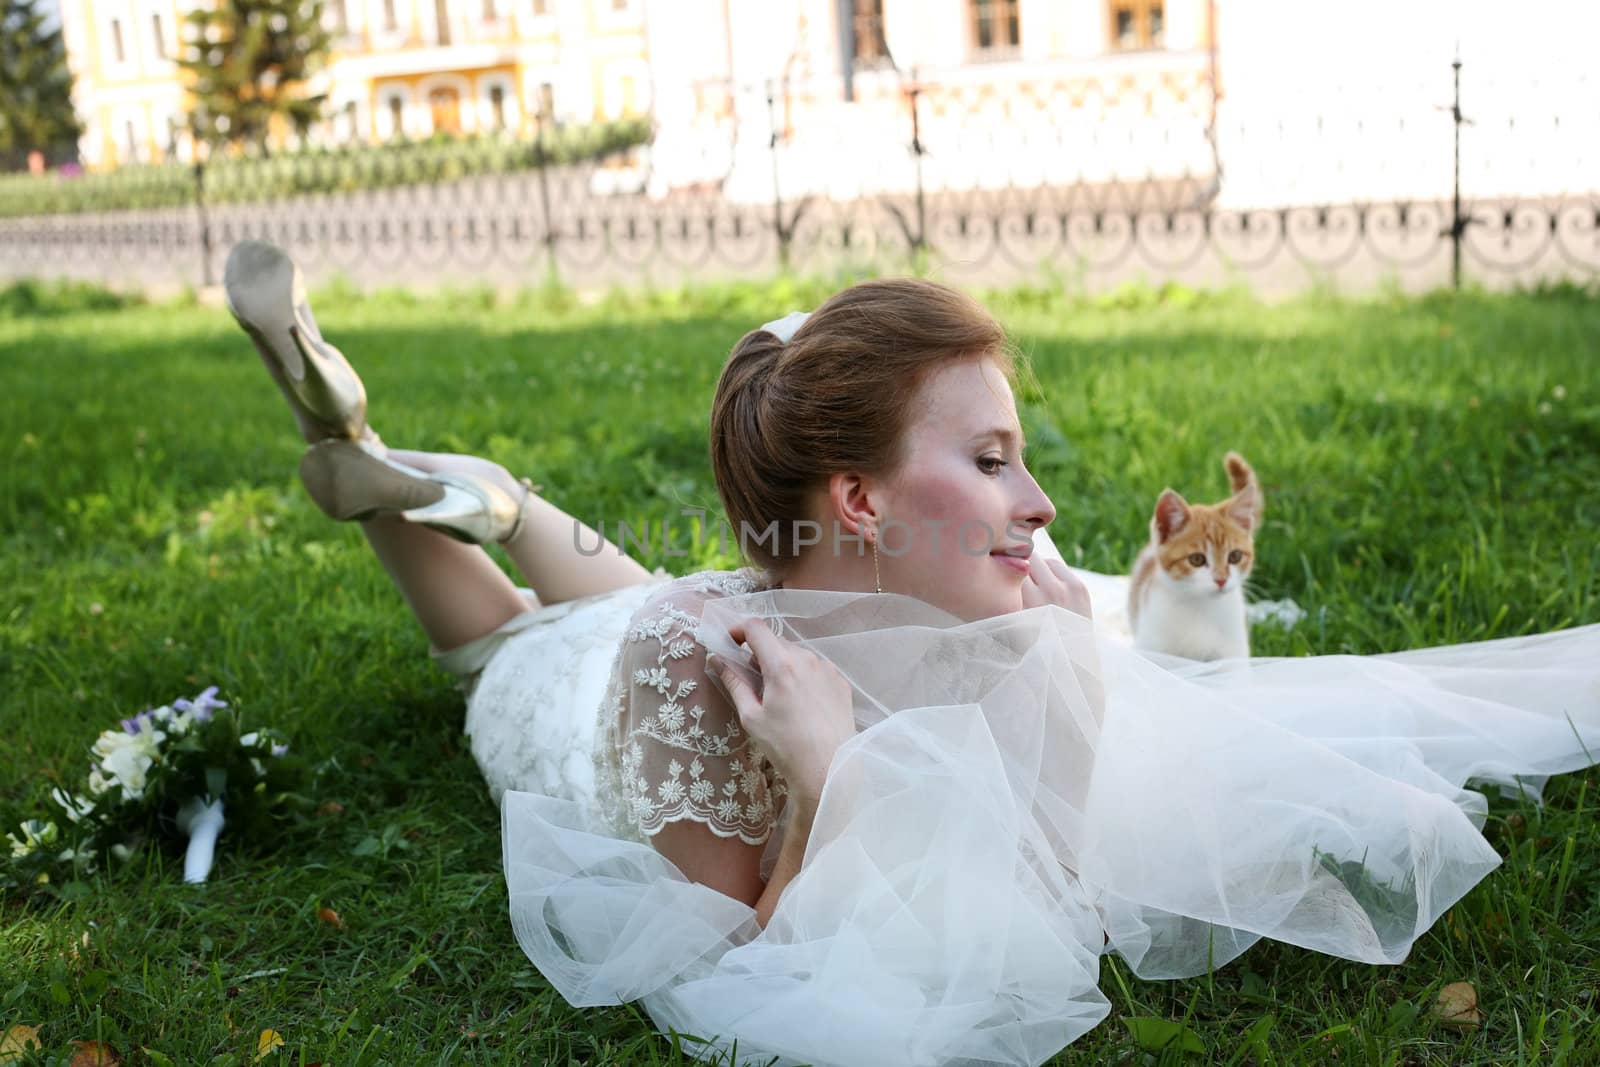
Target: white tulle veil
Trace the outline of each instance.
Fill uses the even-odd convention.
[[[1228,962],[1262,936],[1373,964],[1402,960],[1420,934],[1499,861],[1480,833],[1484,798],[1461,787],[1471,779],[1532,788],[1543,776],[1587,765],[1600,750],[1600,627],[1386,657],[1336,657],[1207,664],[1153,661],[1100,634],[1086,618],[1046,607],[966,624],[910,597],[776,590],[709,603],[700,632],[706,647],[737,667],[748,658],[726,635],[732,621],[754,615],[835,664],[854,684],[859,734],[837,755],[801,868],[764,931],[749,907],[689,881],[649,845],[617,839],[569,802],[518,792],[505,798],[505,858],[514,922],[521,944],[564,997],[578,1006],[640,999],[658,1024],[758,1059],[818,1063],[1039,1063],[1097,1023],[1109,1009],[1097,986],[1100,953],[1114,949],[1143,977],[1191,976]]]

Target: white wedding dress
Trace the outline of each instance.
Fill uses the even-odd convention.
[[[1117,951],[1144,977],[1186,977],[1226,963],[1263,936],[1358,961],[1397,963],[1435,920],[1500,861],[1480,833],[1486,801],[1467,781],[1536,791],[1545,777],[1600,760],[1600,627],[1399,654],[1197,663],[1138,655],[1115,629],[1126,579],[1088,574],[1098,622],[1048,607],[966,624],[909,597],[770,590],[759,572],[707,572],[528,613],[485,640],[440,658],[467,680],[471,748],[501,806],[512,923],[524,951],[574,1006],[640,1000],[658,1026],[703,1041],[702,1055],[737,1048],[739,1062],[854,1064],[1039,1064],[1098,1023],[1110,1009],[1097,984],[1101,952]],[[655,829],[682,818],[763,847],[769,865],[783,834],[783,783],[704,681],[706,649],[738,667],[749,659],[727,636],[729,623],[752,614],[833,662],[854,684],[859,732],[835,759],[801,868],[763,930],[748,906],[688,880],[648,843]]]

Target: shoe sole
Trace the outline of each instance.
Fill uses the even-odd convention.
[[[340,352],[322,338],[305,298],[293,261],[277,247],[259,241],[243,241],[231,250],[224,272],[224,294],[230,313],[248,334],[286,398],[307,419],[331,436],[358,439],[365,425],[366,398],[363,386]],[[331,376],[322,368],[335,370]]]
[[[300,463],[300,476],[310,496],[325,514],[338,521],[361,520],[426,507],[444,499],[445,487],[427,477],[425,473],[373,455],[352,442],[334,439],[309,448]]]

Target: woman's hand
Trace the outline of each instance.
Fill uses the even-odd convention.
[[[855,733],[851,686],[833,665],[817,655],[772,633],[763,620],[751,617],[729,628],[731,638],[750,647],[754,668],[763,680],[760,696],[739,675],[717,659],[707,664],[721,679],[747,733],[759,744],[789,786],[791,798],[810,808],[816,807],[829,766],[837,749]]]
[[[1030,572],[1022,586],[1022,598],[1025,609],[1051,604],[1058,606],[1087,618],[1092,618],[1089,594],[1086,585],[1060,560],[1042,558],[1037,552],[1029,556]]]

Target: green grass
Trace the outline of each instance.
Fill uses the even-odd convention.
[[[284,1035],[278,1063],[653,1063],[682,1061],[634,1009],[570,1010],[517,950],[506,916],[496,816],[459,734],[463,705],[354,529],[326,523],[296,485],[293,425],[227,314],[188,305],[99,307],[80,293],[36,290],[0,309],[0,687],[0,806],[37,800],[41,781],[82,777],[86,743],[115,718],[213,683],[330,767],[317,798],[343,805],[257,855],[225,840],[213,883],[185,888],[175,856],[152,854],[45,907],[0,902],[0,1026],[34,1024],[61,1063],[71,1040],[103,1039],[138,1063],[247,1063],[262,1028]],[[1128,565],[1164,484],[1204,501],[1223,493],[1222,452],[1237,447],[1257,466],[1267,495],[1255,595],[1295,598],[1310,614],[1296,631],[1257,630],[1261,654],[1363,653],[1532,632],[1600,621],[1600,302],[1580,292],[1255,304],[1243,298],[1132,290],[1092,305],[1022,290],[991,299],[1038,371],[1023,399],[1036,472],[1057,503],[1056,539],[1070,559],[1107,571]],[[1115,1014],[1059,1058],[1062,1063],[1180,1063],[1181,1053],[1141,1051],[1124,1020],[1153,1016],[1186,1023],[1205,1052],[1189,1061],[1362,1065],[1600,1063],[1600,772],[1553,781],[1544,807],[1497,800],[1486,832],[1507,862],[1438,923],[1403,966],[1379,969],[1265,944],[1211,977],[1143,983],[1108,959],[1102,980]],[[324,328],[365,373],[375,425],[393,445],[482,452],[543,483],[553,499],[581,517],[660,519],[716,502],[703,445],[710,392],[726,349],[750,326],[819,297],[816,285],[639,295],[591,308],[470,291],[433,298],[331,295],[319,305]],[[1441,984],[1474,982],[1485,1021],[1472,1033],[1440,1026],[1427,1010]],[[665,559],[645,560],[683,570],[712,559]],[[343,916],[343,930],[317,920],[324,906]]]

